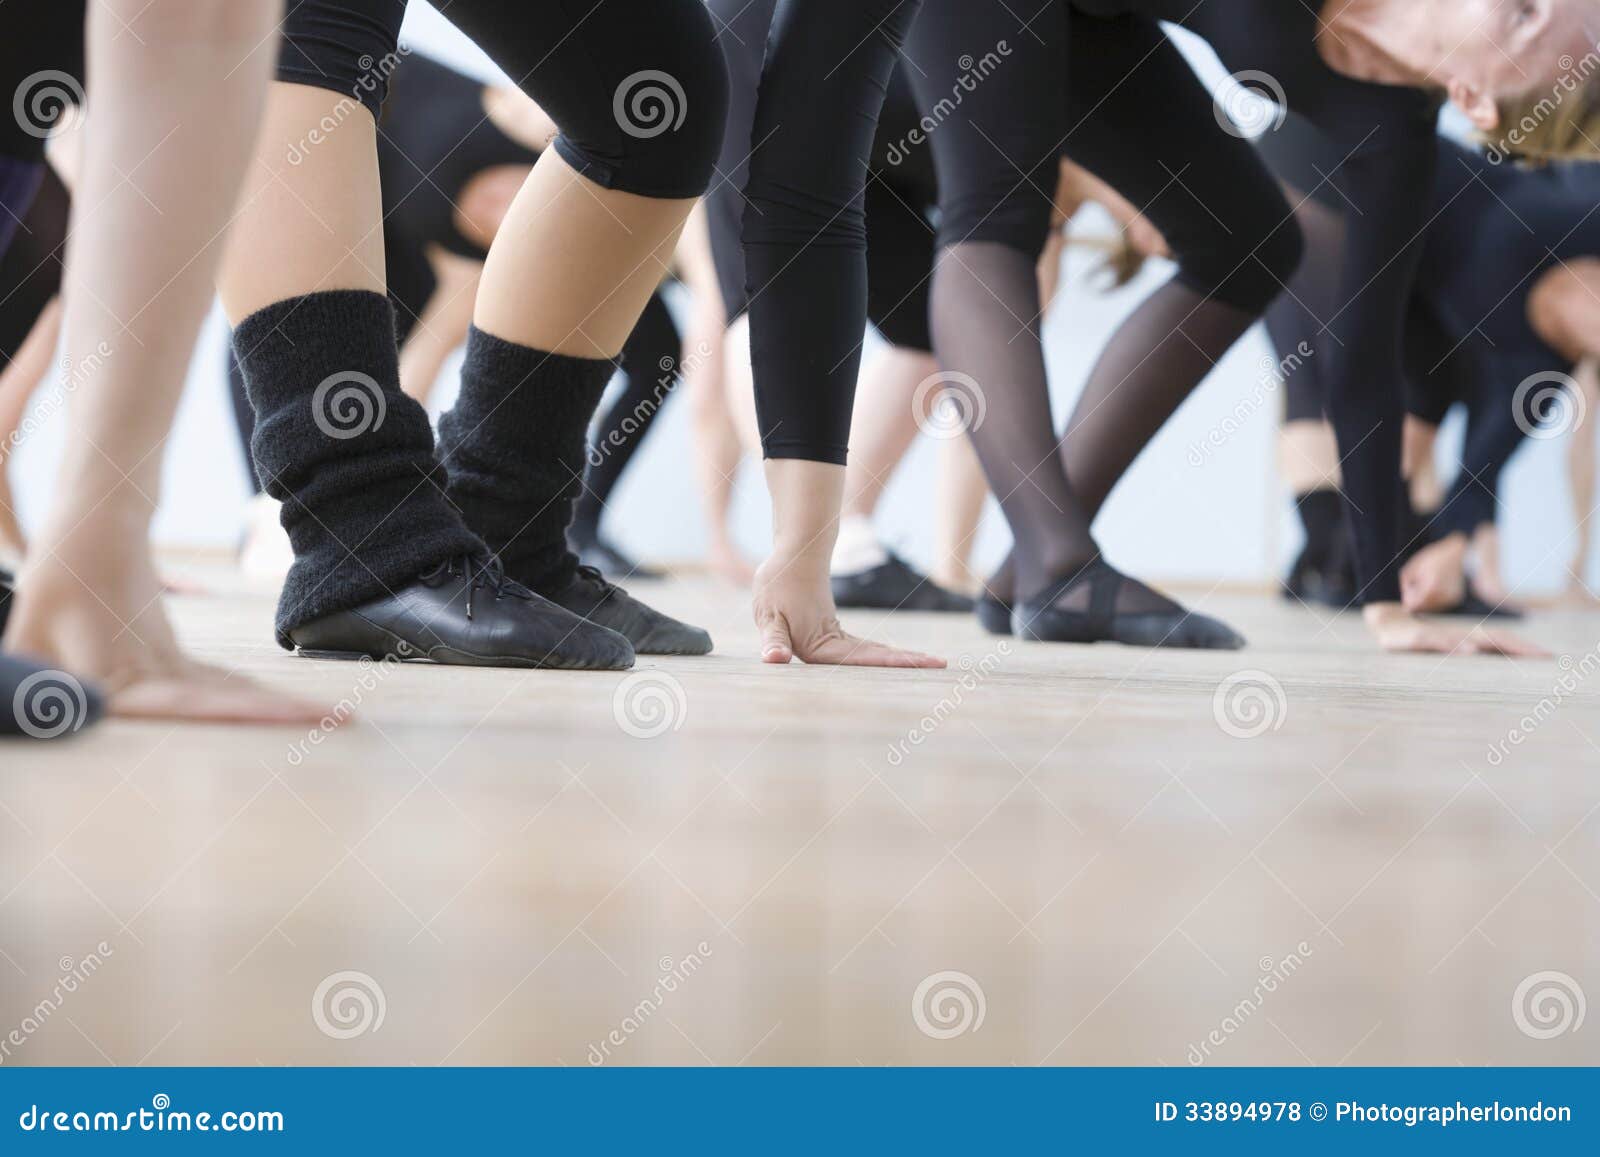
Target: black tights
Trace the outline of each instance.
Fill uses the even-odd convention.
[[[600,521],[611,493],[654,422],[667,396],[679,382],[680,333],[659,293],[650,299],[622,351],[622,389],[601,419],[591,442],[583,492],[577,500],[571,534],[575,542],[591,542],[597,539]]]
[[[1222,131],[1204,88],[1155,22],[1133,17],[1101,20],[1074,13],[1064,0],[929,0],[907,46],[925,117],[940,121],[929,135],[939,167],[942,249],[931,294],[935,349],[956,390],[966,390],[974,446],[1015,535],[1015,574],[1000,576],[1001,597],[1039,592],[1099,553],[1089,528],[1108,495],[1147,442],[1276,294],[1299,260],[1300,236],[1276,186],[1246,141]],[[1054,434],[1039,326],[1040,307],[1035,265],[1046,231],[1062,151],[1119,190],[1163,232],[1179,265],[1178,275],[1147,298],[1110,339],[1061,438]],[[1132,583],[1124,584],[1119,611],[1171,605]]]

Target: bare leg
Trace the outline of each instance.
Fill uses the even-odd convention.
[[[1294,421],[1283,423],[1278,440],[1280,474],[1291,493],[1298,495],[1321,489],[1337,489],[1340,484],[1339,457],[1332,427],[1327,421]]]
[[[1408,482],[1411,502],[1414,510],[1421,512],[1436,512],[1444,500],[1444,490],[1437,473],[1434,450],[1438,432],[1438,426],[1407,415],[1404,425],[1402,471]]]
[[[1569,564],[1568,595],[1586,602],[1594,601],[1595,597],[1585,580],[1590,557],[1592,538],[1591,517],[1595,508],[1596,482],[1596,454],[1594,433],[1585,421],[1573,433],[1568,458],[1569,478],[1576,521],[1574,554]],[[1600,365],[1594,358],[1586,358],[1580,363],[1575,377],[1587,403],[1586,414],[1600,413]]]
[[[89,124],[79,202],[68,254],[64,324],[72,430],[53,505],[20,580],[5,648],[35,655],[101,683],[113,714],[270,723],[312,720],[322,709],[265,692],[230,672],[204,667],[183,655],[165,613],[148,542],[163,454],[192,347],[211,296],[212,279],[257,124],[281,5],[265,0],[105,0],[90,8],[87,57],[99,98]]]
[[[989,492],[977,455],[968,438],[954,438],[942,442],[936,488],[936,546],[932,579],[942,587],[966,594],[976,594],[981,584],[981,577],[972,570],[970,563],[973,542]]]
[[[235,226],[219,279],[219,289],[230,324],[279,301],[316,291],[350,289],[384,293],[386,286],[375,124],[365,109],[346,114],[350,99],[322,88],[272,82]],[[343,117],[337,132],[327,134],[313,149],[296,151],[297,163],[290,165],[290,149],[306,135],[306,128],[334,115]]]
[[[680,362],[692,412],[696,479],[708,537],[708,564],[716,575],[739,586],[748,586],[754,575],[754,568],[733,543],[728,525],[736,475],[744,453],[729,407],[725,384],[726,365],[724,332],[719,328],[713,330],[693,329],[683,357]]]
[[[855,394],[850,454],[846,472],[843,513],[847,518],[853,516],[871,519],[890,477],[915,439],[924,416],[916,412],[916,394],[919,384],[938,372],[938,363],[929,353],[892,347],[878,353],[862,374],[862,385]]]
[[[61,309],[59,296],[47,304],[12,359],[0,373],[0,565],[17,566],[25,553],[26,542],[16,514],[15,505],[9,484],[8,471],[12,449],[21,443],[27,432],[22,429],[28,404],[38,386],[49,374],[60,331]]]

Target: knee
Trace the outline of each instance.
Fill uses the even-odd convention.
[[[1304,254],[1304,237],[1292,214],[1287,213],[1258,220],[1254,228],[1230,233],[1225,242],[1191,248],[1174,248],[1181,275],[1191,286],[1234,307],[1255,314],[1263,313],[1298,270]]]
[[[1051,204],[1029,181],[1015,180],[998,182],[995,186],[956,190],[941,199],[937,245],[942,249],[964,242],[985,242],[1003,244],[1032,257],[1042,252],[1050,227]]]
[[[685,3],[680,35],[661,45],[652,67],[636,71],[623,78],[608,95],[606,114],[613,123],[615,148],[584,151],[579,169],[608,187],[645,196],[669,199],[697,198],[709,187],[721,144],[728,103],[728,83],[724,55],[716,43],[711,22],[699,0]]]

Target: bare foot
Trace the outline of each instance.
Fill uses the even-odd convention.
[[[945,659],[855,637],[845,632],[838,620],[826,572],[773,555],[757,570],[754,582],[754,616],[762,637],[762,659],[769,664],[787,664],[793,657],[810,664],[909,668],[944,668]]]
[[[161,603],[161,587],[146,554],[135,548],[124,551],[106,550],[96,558],[68,564],[55,554],[34,558],[21,574],[4,640],[5,650],[35,658],[99,687],[109,715],[225,723],[314,724],[325,716],[323,706],[264,689],[244,676],[192,660],[182,652]]]
[[[714,575],[731,584],[740,587],[750,587],[755,578],[756,568],[737,548],[727,543],[714,545],[708,552],[707,564]]]
[[[1466,585],[1464,566],[1466,543],[1464,536],[1458,534],[1449,536],[1418,551],[1402,570],[1401,577],[1402,600],[1407,610],[1414,612],[1444,611],[1459,605],[1465,597]]]

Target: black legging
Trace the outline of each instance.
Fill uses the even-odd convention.
[[[865,188],[877,124],[898,53],[917,11],[917,0],[864,0],[846,5],[817,0],[784,0],[773,14],[754,115],[748,132],[727,142],[749,158],[741,224],[758,420],[766,456],[844,463],[867,309]]]
[[[0,256],[12,243],[45,176],[45,139],[58,121],[83,94],[85,41],[84,36],[86,0],[12,0],[0,5],[0,94],[4,94],[6,115],[0,116]]]
[[[1155,22],[1141,17],[1091,18],[1062,0],[927,0],[907,49],[939,170],[941,252],[932,292],[935,349],[945,370],[965,377],[973,442],[1016,538],[1014,590],[1029,597],[1097,556],[1090,528],[1103,502],[1142,448],[1278,291],[1299,260],[1299,237],[1286,201],[1248,144],[1220,127],[1204,87]],[[1064,435],[1054,432],[1039,326],[1040,308],[1035,264],[1049,228],[1058,157],[1063,152],[1117,189],[1162,230],[1178,262],[1176,277],[1150,295],[1109,340]]]
[[[938,205],[937,183],[930,151],[918,125],[919,114],[906,68],[901,64],[892,73],[877,125],[863,198],[868,278],[866,316],[882,337],[895,347],[926,353],[932,350],[928,319],[929,289],[935,249],[932,216]],[[767,36],[778,0],[707,0],[728,66],[730,81],[728,116],[718,174],[706,198],[706,214],[716,272],[726,314],[731,322],[746,311],[746,271],[741,237],[754,117]]]
[[[1267,73],[1282,90],[1287,107],[1305,117],[1332,141],[1336,163],[1317,180],[1333,182],[1349,211],[1350,225],[1337,262],[1302,264],[1302,274],[1323,279],[1332,307],[1318,316],[1318,330],[1331,336],[1317,356],[1326,393],[1324,403],[1337,435],[1362,601],[1399,601],[1399,569],[1412,534],[1400,468],[1405,391],[1402,356],[1405,307],[1414,285],[1435,167],[1434,139],[1439,100],[1423,90],[1357,81],[1333,71],[1317,52],[1322,2],[1288,3],[1276,0],[1074,0],[1081,6],[1114,11],[1132,10],[1178,23],[1206,39],[1229,71]]]
[[[657,198],[691,198],[701,195],[721,139],[711,128],[723,120],[727,81],[713,50],[708,19],[698,0],[454,0],[440,9],[562,127],[552,146],[571,167],[600,186]],[[289,5],[277,73],[278,80],[320,87],[357,98],[377,116],[383,107],[389,75],[399,65],[398,38],[407,0],[297,0]],[[687,121],[696,131],[673,131]]]

